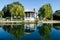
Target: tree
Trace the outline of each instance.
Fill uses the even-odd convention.
[[[9,10],[12,16],[16,16],[16,17],[20,16],[21,19],[24,15],[24,8],[21,3],[17,2],[13,2],[15,3],[10,4],[10,10]]]
[[[22,18],[24,17],[24,7],[21,3],[17,2],[12,2],[14,3],[9,4],[2,9],[2,10],[4,13],[4,17],[11,17],[12,20],[12,17],[16,16],[17,19],[19,15],[21,19]]]
[[[47,19],[51,19],[52,17],[52,9],[50,4],[46,4],[44,5],[39,9],[38,14],[39,12],[38,16],[43,18],[44,20],[44,18]]]
[[[53,20],[60,20],[60,10],[56,10],[54,14],[53,15]]]
[[[3,17],[3,18],[10,17],[11,17],[11,13],[9,11],[9,5],[5,6],[4,7],[2,10],[4,14]]]

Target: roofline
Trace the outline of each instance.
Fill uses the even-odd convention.
[[[23,11],[26,12],[36,12],[34,11]]]

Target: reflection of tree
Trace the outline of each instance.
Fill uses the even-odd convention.
[[[41,36],[42,36],[44,40],[49,40],[50,38],[51,26],[52,28],[51,24],[43,24],[43,26],[39,28],[39,32]]]
[[[22,25],[11,25],[7,26],[5,25],[4,24],[3,29],[11,34],[15,37],[17,38],[23,36],[24,32],[24,26]]]
[[[60,23],[58,24],[59,23],[55,24],[57,23],[53,24],[53,27],[58,30],[59,28],[60,30]]]

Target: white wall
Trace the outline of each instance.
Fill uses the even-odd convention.
[[[32,20],[30,21],[34,20],[35,20],[35,19],[31,17],[26,17],[28,18],[24,17],[24,20]]]

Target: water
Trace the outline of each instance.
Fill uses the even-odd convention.
[[[0,40],[60,40],[60,24],[44,24],[41,23],[37,24],[27,24],[13,25],[0,25]]]

